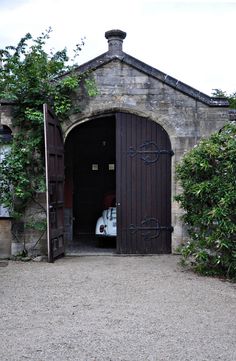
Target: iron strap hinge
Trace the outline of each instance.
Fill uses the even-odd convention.
[[[137,231],[145,231],[149,230],[154,231],[168,231],[173,232],[174,229],[173,226],[166,226],[150,227],[138,227],[133,224],[132,223],[129,227],[129,229],[131,233],[135,233]]]
[[[141,231],[141,236],[145,238],[144,239],[145,241],[149,241],[160,236],[161,232],[164,231],[173,232],[173,227],[171,226],[160,226],[159,222],[157,219],[153,218],[144,218],[146,219],[142,220],[140,226],[137,226],[133,224],[130,224],[129,229],[131,235],[135,234],[136,232]]]
[[[149,164],[157,162],[159,159],[160,155],[165,154],[172,156],[174,155],[174,154],[173,150],[159,149],[158,145],[153,141],[146,141],[137,148],[130,146],[127,152],[128,155],[132,158],[136,156],[140,156],[140,158],[145,164]]]

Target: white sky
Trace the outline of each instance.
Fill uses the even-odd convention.
[[[123,51],[189,85],[211,96],[212,89],[218,88],[230,93],[236,92],[236,45],[235,41],[236,29],[236,0],[227,1],[215,0],[188,1],[150,0],[12,0],[0,0],[0,48],[10,45],[15,45],[29,31],[34,37],[39,35],[50,26],[53,30],[50,41],[50,46],[56,50],[66,47],[71,51],[82,37],[86,37],[85,44],[78,61],[80,65],[107,51],[107,41],[104,36],[105,31],[113,29],[119,29],[128,33],[124,42]]]

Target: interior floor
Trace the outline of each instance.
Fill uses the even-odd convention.
[[[67,245],[66,250],[66,255],[74,255],[87,254],[91,255],[94,254],[112,254],[116,253],[116,239],[114,238],[106,238],[108,239],[101,238],[91,235],[86,234],[82,236],[78,239],[73,240],[73,242]]]

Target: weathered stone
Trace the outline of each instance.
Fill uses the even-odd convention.
[[[9,261],[0,261],[0,267],[7,267],[9,263],[7,262]]]
[[[12,240],[11,227],[11,220],[8,218],[3,218],[1,219],[0,220],[0,258],[6,258],[10,256],[11,254],[11,244]]]
[[[19,257],[19,259],[23,262],[27,262],[31,261],[31,257],[27,257],[29,256],[25,257]]]
[[[11,255],[13,256],[17,256],[23,252],[24,248],[24,244],[19,242],[12,242],[11,245]]]
[[[41,262],[45,261],[45,257],[41,256],[37,256],[37,257],[31,259],[35,262]]]

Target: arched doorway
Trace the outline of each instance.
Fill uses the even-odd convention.
[[[66,169],[65,206],[67,238],[74,245],[86,237],[91,240],[94,236],[96,220],[102,210],[104,194],[109,191],[115,191],[116,195],[117,219],[117,225],[116,252],[127,254],[148,254],[171,253],[171,161],[172,151],[168,134],[160,125],[149,119],[128,113],[114,113],[116,114],[93,119],[75,127],[67,137],[65,148]],[[73,225],[68,220],[73,220]]]

